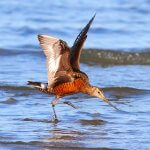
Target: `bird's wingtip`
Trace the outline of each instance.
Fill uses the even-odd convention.
[[[96,11],[90,21],[90,23],[92,23],[96,16]]]
[[[27,81],[27,85],[31,85],[32,81]]]
[[[59,40],[58,38],[48,35],[44,34],[38,34],[37,36],[39,40],[44,39]]]
[[[38,39],[39,37],[43,37],[45,35],[43,34],[39,34],[37,35]]]
[[[38,34],[37,37],[39,38],[50,37],[49,35],[42,34]]]
[[[92,18],[94,19],[95,18],[97,13],[95,12]]]

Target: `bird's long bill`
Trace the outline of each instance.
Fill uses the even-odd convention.
[[[117,107],[113,105],[110,101],[103,96],[104,97],[98,97],[100,98],[111,106],[117,110],[121,111],[117,108]]]

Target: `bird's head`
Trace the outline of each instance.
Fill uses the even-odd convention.
[[[114,108],[118,110],[120,110],[112,104],[104,95],[103,91],[98,87],[93,86],[90,88],[90,92],[87,94],[91,94],[89,95],[97,97],[99,98],[106,102]]]

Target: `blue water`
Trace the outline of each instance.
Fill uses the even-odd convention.
[[[0,3],[0,9],[1,7],[0,16],[1,20],[0,27],[0,48],[11,49],[25,50],[27,51],[38,47],[38,44],[36,35],[42,33],[49,34],[63,39],[67,41],[70,46],[71,46],[76,36],[82,28],[88,21],[93,15],[96,11],[97,14],[87,41],[85,47],[89,48],[117,49],[121,49],[125,50],[130,49],[136,49],[141,50],[149,48],[150,18],[150,11],[149,7],[150,3],[148,0],[123,0],[119,1],[111,0],[102,0],[100,1],[96,0],[92,1],[82,0],[83,1],[77,0],[72,1],[68,0],[58,0],[54,1],[46,0],[43,3],[43,0],[22,1],[16,0],[11,1],[7,0],[2,0]]]
[[[100,149],[104,148],[109,149],[136,149],[150,149],[150,133],[150,122],[149,118],[150,114],[150,32],[150,0],[95,0],[91,1],[83,0],[57,0],[53,1],[47,0],[12,0],[1,0],[0,5],[0,98],[0,150],[33,149],[79,149],[96,148]],[[56,106],[57,115],[60,121],[57,125],[51,122],[52,116],[51,101],[54,97],[42,93],[33,89],[27,85],[27,80],[47,82],[47,74],[45,66],[45,58],[39,45],[37,38],[37,34],[48,34],[65,40],[71,47],[77,35],[86,24],[96,11],[96,17],[93,23],[86,42],[84,46],[85,49],[81,58],[81,70],[87,73],[91,84],[102,88],[107,98],[116,106],[125,112],[116,111],[105,103],[98,99],[81,93],[63,98],[62,101],[68,100],[78,107],[78,109],[73,109],[67,106],[61,105]]]

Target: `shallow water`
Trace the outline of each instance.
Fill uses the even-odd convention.
[[[104,0],[96,0],[92,1],[82,0],[82,2],[79,0],[69,1],[71,0],[59,0],[53,1],[45,0],[44,2],[41,0],[24,1],[20,3],[20,0],[14,0],[10,2],[9,0],[4,0],[0,2],[1,13],[0,14],[1,19],[0,28],[0,42],[1,40],[0,46],[1,48],[10,49],[22,49],[24,50],[38,48],[36,35],[43,33],[49,34],[66,40],[69,44],[71,46],[76,36],[82,28],[94,14],[96,12],[97,14],[85,46],[88,48],[121,49],[125,51],[129,49],[136,49],[141,50],[149,48],[150,17],[149,0],[124,0],[120,1]]]
[[[34,56],[25,58],[22,54],[17,57],[15,57],[15,63],[18,63],[17,68],[11,66],[5,63],[8,57],[2,59],[1,65],[3,76],[0,76],[0,83],[1,81],[0,92],[1,97],[0,106],[1,110],[0,113],[1,117],[0,142],[2,147],[13,147],[19,148],[25,146],[32,149],[39,148],[54,148],[67,147],[94,148],[127,149],[142,148],[144,149],[149,148],[149,141],[150,137],[149,132],[150,121],[149,120],[150,108],[149,104],[150,96],[150,66],[133,65],[123,66],[112,66],[103,68],[102,66],[82,64],[81,66],[82,70],[86,72],[90,76],[90,80],[93,85],[100,86],[104,91],[107,97],[119,108],[125,112],[116,111],[105,103],[98,99],[83,94],[79,94],[66,97],[61,101],[68,100],[78,107],[78,109],[74,109],[68,106],[62,105],[58,105],[56,108],[60,122],[56,125],[51,122],[52,115],[52,111],[50,103],[53,98],[53,96],[46,95],[31,88],[26,85],[26,80],[31,80],[46,81],[46,75],[44,57]],[[11,55],[12,58],[8,61],[13,65],[14,60]],[[10,75],[9,71],[12,72]]]
[[[150,72],[149,29],[150,22],[149,17],[149,1],[144,0],[142,1],[132,0],[114,1],[106,0],[105,2],[96,0],[88,3],[85,0],[81,2],[77,0],[74,3],[67,0],[50,2],[47,0],[43,2],[40,0],[29,2],[24,1],[20,4],[18,0],[10,1],[0,1],[1,10],[0,14],[1,18],[0,31],[0,111],[0,122],[1,126],[0,131],[0,149],[4,150],[11,149],[78,149],[96,148],[107,149],[150,149],[149,139],[150,141],[150,122],[149,118],[150,112]],[[47,75],[45,65],[45,58],[38,44],[36,35],[40,33],[47,33],[61,38],[68,41],[70,47],[76,35],[94,13],[96,11],[97,13],[96,17],[85,46],[85,49],[81,57],[81,69],[89,75],[91,84],[102,88],[107,98],[117,107],[122,111],[115,110],[106,103],[98,99],[81,93],[63,98],[62,101],[69,101],[79,108],[75,109],[65,105],[56,105],[57,114],[60,121],[56,124],[51,122],[52,116],[51,100],[55,97],[39,92],[26,85],[28,80],[35,81],[47,82]],[[70,13],[63,13],[67,10]]]

